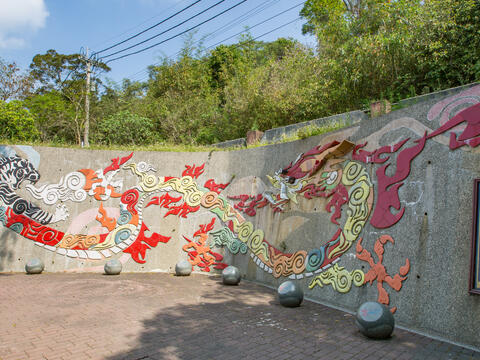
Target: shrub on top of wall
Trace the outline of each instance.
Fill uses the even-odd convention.
[[[21,102],[14,100],[16,101],[6,102],[0,101],[0,139],[27,141],[38,139],[39,133],[36,127],[32,116],[28,110],[24,108]]]
[[[149,144],[155,142],[154,131],[154,124],[152,120],[132,113],[127,110],[125,111],[121,111],[100,121],[97,128],[96,140],[101,143],[110,145],[111,144],[131,144],[136,145]]]

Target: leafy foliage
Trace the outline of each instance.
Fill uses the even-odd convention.
[[[127,110],[116,113],[99,122],[97,130],[97,142],[104,144],[117,144],[140,145],[145,145],[153,143],[155,139],[155,135],[153,131],[154,123],[149,119],[133,114]]]
[[[15,62],[8,63],[0,57],[0,100],[5,101],[9,100],[14,99],[24,98],[31,90],[32,86],[32,80],[28,74],[22,74],[20,69]]]
[[[29,110],[35,122],[35,125],[39,132],[39,136],[42,141],[46,141],[70,143],[78,143],[75,134],[75,125],[72,121],[75,117],[75,111],[70,104],[60,92],[53,90],[52,91],[29,97],[24,100],[24,104]]]
[[[244,136],[251,129],[265,130],[361,108],[376,100],[385,99],[395,102],[400,99],[480,80],[480,2],[474,0],[307,0],[300,14],[305,20],[303,31],[317,36],[317,47],[311,49],[291,39],[280,38],[272,42],[255,41],[249,33],[242,35],[236,44],[219,46],[208,51],[201,46],[194,46],[193,35],[188,38],[177,59],[164,58],[158,65],[150,67],[148,80],[144,82],[123,81],[120,85],[109,83],[103,84],[104,92],[92,91],[90,98],[92,140],[104,144],[145,144],[164,142],[189,145],[208,144]],[[36,82],[35,92],[26,96],[24,106],[29,109],[42,140],[80,144],[84,127],[85,63],[79,54],[64,55],[50,49],[45,54],[35,56],[30,67],[31,76]],[[302,137],[316,133],[317,129],[309,129],[298,135]],[[99,67],[108,72],[108,67],[100,62]],[[97,88],[101,83],[96,79]]]
[[[38,132],[34,124],[34,120],[29,111],[25,109],[20,101],[15,100],[8,103],[0,100],[0,138],[24,141],[28,141],[35,140],[38,136]]]
[[[350,100],[347,108],[357,107],[364,103],[377,98],[386,97],[393,101],[410,96],[460,85],[478,80],[480,76],[478,71],[480,58],[479,45],[480,21],[480,2],[472,0],[360,0],[352,1],[330,0],[307,0],[301,14],[308,21],[302,30],[317,36],[320,55],[330,67],[326,72],[326,78],[331,80],[334,88],[347,90]]]
[[[37,123],[41,128],[42,138],[50,140],[52,132],[57,140],[68,142],[74,141],[78,144],[82,144],[82,132],[86,131],[84,105],[86,94],[85,84],[86,74],[86,60],[79,54],[72,54],[66,55],[58,53],[54,50],[49,50],[44,54],[39,54],[34,57],[30,66],[30,73],[32,78],[36,83],[36,92],[27,101],[33,112]],[[101,62],[94,62],[95,66],[105,71],[110,71],[109,67]],[[97,85],[101,84],[100,79],[94,79],[93,84]],[[40,105],[53,105],[52,108],[45,108]],[[96,90],[90,98],[94,99]],[[48,120],[44,117],[48,112]],[[43,125],[52,124],[47,128]]]

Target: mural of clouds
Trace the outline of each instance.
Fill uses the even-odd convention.
[[[32,33],[45,26],[46,20],[49,15],[44,0],[18,0],[14,1],[8,0],[0,0],[0,49],[15,48],[19,48],[24,47],[26,43],[25,39]]]

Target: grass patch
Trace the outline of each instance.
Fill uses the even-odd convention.
[[[312,125],[306,126],[296,131],[293,135],[289,136],[284,136],[279,140],[271,142],[259,142],[255,144],[246,146],[249,148],[254,148],[272,145],[289,142],[295,141],[307,138],[312,136],[316,136],[335,131],[343,128],[348,126],[345,121],[338,121],[320,126],[316,125]],[[236,149],[232,148],[231,151]]]
[[[1,139],[0,146],[4,145],[24,145],[63,148],[96,150],[127,151],[164,152],[201,152],[224,151],[231,151],[245,149],[241,147],[220,148],[210,145],[205,146],[197,145],[190,145],[161,143],[145,145],[123,144],[114,144],[108,145],[91,143],[88,148],[75,144],[36,141],[30,142]],[[247,146],[247,148],[254,148],[272,145],[304,139],[313,136],[321,135],[330,132],[335,131],[347,126],[345,122],[341,121],[327,124],[322,126],[312,125],[307,126],[300,129],[294,134],[274,142],[265,142]]]
[[[294,134],[295,139],[304,139],[312,136],[316,136],[335,131],[346,127],[345,121],[336,121],[336,122],[320,126],[314,125],[307,126],[298,130],[295,135]]]
[[[50,142],[42,142],[38,141],[30,142],[26,142],[2,139],[0,141],[0,145],[21,145],[38,146],[62,148],[98,150],[108,150],[131,151],[147,151],[170,152],[205,152],[225,150],[233,150],[233,148],[222,149],[212,146],[188,145],[180,145],[163,143],[144,145],[139,145],[127,144],[123,145],[115,144],[108,145],[98,144],[90,144],[89,148],[74,144],[70,144]]]

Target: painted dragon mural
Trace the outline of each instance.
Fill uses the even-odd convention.
[[[68,173],[55,183],[40,184],[40,175],[33,163],[13,153],[6,153],[0,160],[0,224],[47,250],[76,259],[103,260],[121,253],[127,254],[136,262],[142,264],[146,262],[150,251],[161,243],[168,243],[172,238],[150,230],[142,214],[146,208],[157,207],[164,212],[163,217],[174,216],[184,218],[201,211],[211,214],[211,221],[200,226],[192,236],[182,235],[183,249],[192,265],[203,271],[227,267],[222,254],[214,249],[223,248],[233,254],[248,254],[258,267],[275,278],[309,279],[309,288],[328,286],[341,293],[346,293],[354,286],[376,283],[379,302],[389,305],[389,296],[384,284],[397,291],[401,289],[410,269],[410,262],[407,257],[396,275],[390,276],[382,261],[386,244],[396,242],[389,234],[383,234],[374,242],[373,249],[378,262],[366,248],[362,233],[368,222],[376,229],[387,229],[400,221],[405,211],[399,196],[399,189],[409,176],[412,162],[423,150],[430,139],[448,134],[450,150],[466,146],[474,148],[480,144],[480,87],[474,87],[433,107],[428,114],[429,118],[441,118],[439,128],[415,139],[406,138],[391,145],[379,147],[371,151],[365,150],[367,143],[356,144],[348,140],[332,141],[314,147],[268,177],[270,189],[254,195],[241,194],[225,196],[222,192],[230,185],[218,183],[213,179],[201,180],[205,165],[187,165],[181,174],[160,175],[154,165],[143,161],[136,162],[134,153],[113,159],[102,169],[81,169]],[[329,238],[319,240],[317,246],[288,253],[273,245],[251,218],[255,218],[258,209],[268,208],[273,212],[287,212],[292,204],[298,204],[301,197],[307,201],[317,198],[327,199],[325,209],[336,229]],[[99,205],[78,215],[65,232],[56,229],[54,223],[67,221],[70,215],[66,203],[80,203],[87,200],[95,201]],[[342,257],[353,248],[356,257],[371,268],[365,273],[362,269],[349,270],[339,265]],[[99,223],[98,233],[82,232],[82,226],[93,218]],[[136,178],[136,184],[124,191],[123,180],[127,175]],[[34,201],[56,207],[52,214],[35,205]],[[118,208],[104,207],[104,201],[113,199],[118,201]],[[26,200],[16,193],[24,183],[24,190],[32,200]],[[461,108],[452,118],[448,115],[460,105],[467,103],[472,106]],[[367,166],[375,166],[375,179],[371,178]]]

